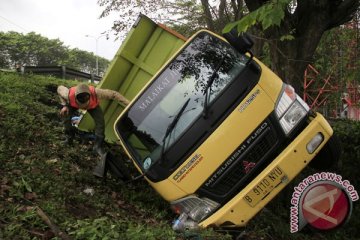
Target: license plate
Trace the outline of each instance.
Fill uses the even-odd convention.
[[[248,192],[244,198],[244,199],[252,208],[256,205],[263,199],[276,187],[280,184],[287,179],[286,173],[279,168],[281,167],[275,167],[272,171],[257,184],[252,190]]]

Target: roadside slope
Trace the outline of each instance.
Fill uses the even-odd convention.
[[[92,170],[98,159],[92,152],[92,145],[80,143],[76,141],[73,147],[65,147],[60,143],[63,139],[62,125],[58,115],[58,101],[56,90],[58,84],[73,85],[78,82],[65,81],[54,78],[27,75],[21,76],[11,73],[0,73],[0,185],[0,239],[30,239],[34,237],[49,239],[54,235],[49,227],[40,217],[35,207],[40,207],[53,223],[75,239],[173,239],[177,238],[171,229],[172,214],[168,211],[168,205],[148,187],[144,180],[139,180],[130,184],[126,184],[111,178],[105,183],[92,175]]]

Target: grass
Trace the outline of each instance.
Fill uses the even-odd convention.
[[[110,177],[106,183],[91,174],[98,159],[92,152],[92,145],[78,142],[72,147],[66,147],[61,144],[63,137],[63,130],[58,114],[58,103],[56,88],[58,84],[73,85],[78,82],[60,80],[55,78],[30,75],[21,76],[14,73],[0,73],[0,234],[0,239],[57,239],[53,232],[36,211],[36,207],[41,208],[55,225],[73,239],[231,239],[229,233],[240,234],[240,239],[360,239],[358,227],[359,209],[355,202],[352,220],[344,227],[331,233],[319,233],[309,230],[294,234],[289,233],[289,210],[291,189],[289,188],[253,219],[246,228],[236,231],[216,231],[208,229],[193,233],[177,234],[171,228],[175,215],[169,210],[169,206],[142,178],[129,184]],[[135,169],[128,163],[129,168],[135,175]],[[352,172],[347,176],[354,176]]]
[[[175,234],[171,228],[172,222],[175,217],[169,209],[168,204],[153,191],[145,181],[141,179],[127,184],[121,181],[111,178],[105,183],[92,175],[92,170],[99,159],[92,153],[92,145],[78,142],[72,147],[66,147],[62,145],[63,136],[63,129],[58,113],[58,100],[56,89],[58,84],[75,85],[76,81],[65,81],[54,78],[28,75],[20,76],[13,73],[0,73],[0,149],[0,239],[50,239],[54,236],[50,228],[37,214],[34,207],[40,207],[55,225],[74,239],[185,239],[187,236]],[[228,238],[211,231],[207,230],[196,233],[203,238]],[[87,189],[94,194],[85,193]]]

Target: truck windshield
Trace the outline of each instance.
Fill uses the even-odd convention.
[[[207,107],[211,112],[211,104],[220,96],[222,92],[239,74],[244,68],[247,61],[248,57],[239,53],[227,43],[220,39],[206,32],[200,32],[197,36],[192,39],[166,67],[160,74],[155,77],[153,81],[122,117],[115,127],[119,135],[124,141],[134,158],[144,170],[148,169],[155,162],[161,160],[165,151],[177,142],[176,141],[184,135],[189,127],[198,119],[202,117],[206,94],[207,96]],[[208,84],[211,79],[211,85]],[[171,125],[171,131],[168,130]]]

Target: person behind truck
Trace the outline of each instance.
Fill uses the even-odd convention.
[[[65,144],[72,145],[76,130],[72,125],[72,118],[74,114],[77,110],[86,110],[90,114],[93,119],[95,123],[95,143],[93,149],[100,155],[104,155],[105,151],[103,146],[105,134],[105,126],[104,115],[102,110],[99,104],[101,99],[115,100],[122,104],[126,106],[129,102],[126,98],[119,93],[115,91],[107,89],[100,89],[93,86],[89,86],[83,83],[81,83],[76,86],[69,88],[61,85],[57,87],[57,92],[60,98],[61,105],[60,115],[63,119],[64,126],[66,138],[64,142]]]

